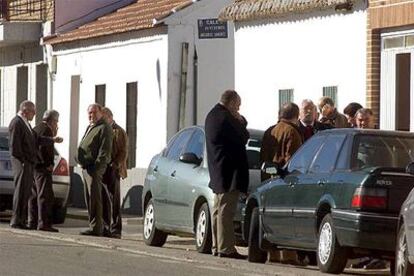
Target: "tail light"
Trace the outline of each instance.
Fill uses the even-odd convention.
[[[69,173],[67,161],[63,158],[62,157],[58,165],[55,170],[54,169],[53,175],[62,176],[69,176]]]
[[[352,207],[358,209],[387,209],[387,189],[374,188],[360,187],[355,190],[352,200]]]

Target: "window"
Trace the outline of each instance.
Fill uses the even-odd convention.
[[[105,106],[106,96],[106,85],[104,84],[100,84],[102,85],[96,85],[95,88],[95,102],[103,106]]]
[[[328,173],[332,171],[335,167],[335,165],[339,152],[346,137],[346,135],[330,135],[325,141],[310,169],[310,172],[315,173]]]
[[[325,139],[325,136],[319,135],[321,136],[314,136],[306,142],[292,158],[291,161],[288,166],[288,172],[292,172],[297,171],[302,173],[306,172],[315,155]]]
[[[47,91],[48,91],[47,86],[47,65],[45,64],[41,64],[36,66],[36,124],[37,126],[40,122],[41,123],[43,115],[47,108],[47,96],[48,98]]]
[[[133,82],[131,83],[127,83],[126,88],[126,122],[126,130],[128,137],[128,168],[132,168],[135,167],[136,161],[136,156],[137,134],[137,115],[138,109],[137,111],[138,99],[137,82]]]
[[[185,152],[189,152],[193,153],[199,158],[203,158],[204,153],[204,149],[205,139],[203,131],[199,129],[196,129],[190,140],[186,147]]]
[[[325,96],[329,97],[333,100],[336,107],[338,106],[337,91],[337,86],[325,86],[327,87],[323,87],[323,96]]]
[[[190,137],[193,132],[193,129],[186,129],[178,134],[178,135],[174,140],[174,141],[171,145],[171,146],[167,151],[167,158],[170,159],[175,160],[179,160],[179,156],[183,153],[183,150],[187,143]]]
[[[294,100],[294,94],[293,96],[294,90],[292,89],[282,89],[280,90],[279,91],[279,108],[280,108],[286,103],[295,101]]]

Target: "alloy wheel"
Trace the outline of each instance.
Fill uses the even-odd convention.
[[[330,224],[329,223],[325,223],[322,228],[320,232],[319,245],[318,249],[318,253],[320,261],[322,264],[326,264],[329,258],[331,253],[332,239],[332,229]]]
[[[407,245],[405,233],[403,230],[402,233],[399,237],[398,244],[398,251],[396,255],[397,259],[396,260],[396,275],[406,275],[407,265]]]
[[[206,232],[207,219],[206,218],[206,213],[203,209],[198,216],[196,235],[196,241],[198,246],[201,247],[205,238]]]
[[[152,204],[149,204],[147,207],[145,214],[144,225],[144,237],[145,239],[149,239],[153,230],[154,226],[154,209]]]

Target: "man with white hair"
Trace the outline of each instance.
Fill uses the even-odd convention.
[[[317,121],[318,115],[316,106],[311,99],[306,99],[302,101],[300,108],[299,119],[298,123],[299,129],[305,142],[307,140],[316,133],[323,130],[332,128],[332,126],[328,124],[320,123],[322,122]]]

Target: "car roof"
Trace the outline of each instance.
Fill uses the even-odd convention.
[[[414,133],[409,132],[405,131],[395,131],[387,130],[371,129],[367,129],[345,128],[337,128],[335,129],[330,129],[319,132],[318,131],[318,135],[339,134],[344,133],[342,134],[359,135],[371,135],[380,136],[407,137],[414,138]]]

